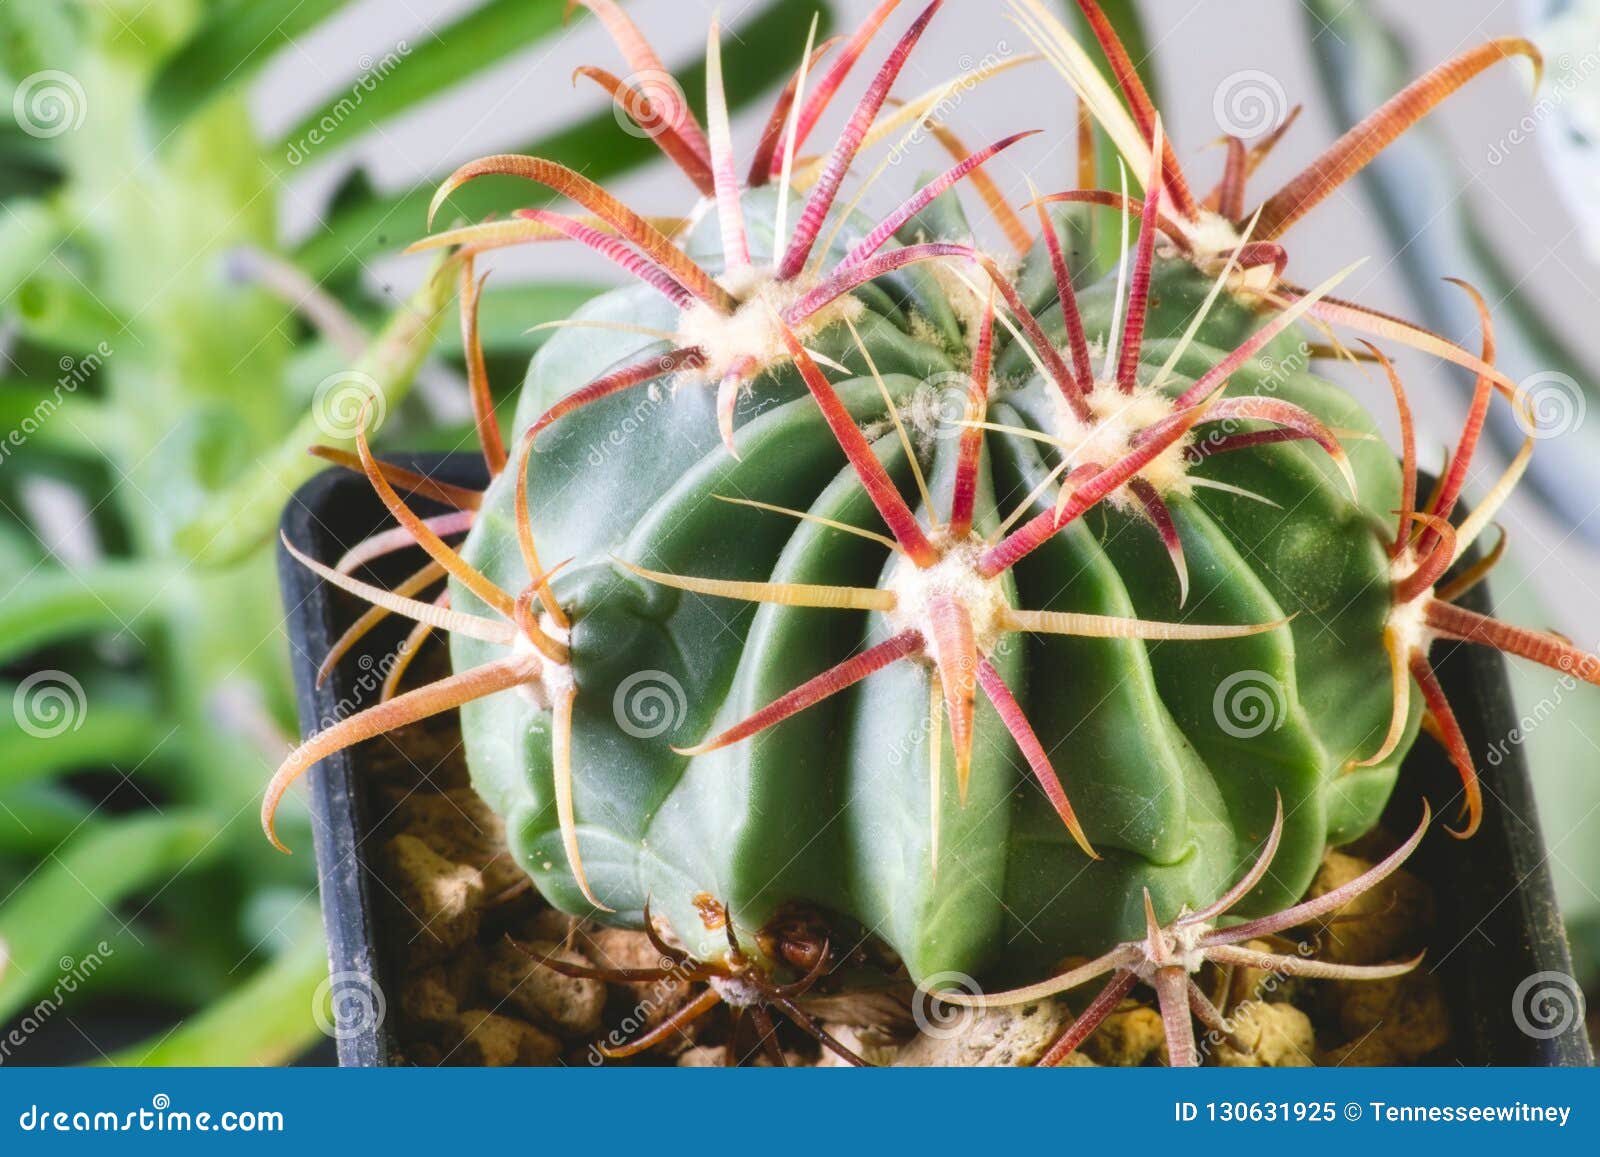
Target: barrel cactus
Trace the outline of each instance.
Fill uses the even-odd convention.
[[[841,44],[807,45],[742,181],[735,176],[715,26],[708,47],[706,129],[668,89],[584,69],[660,141],[704,197],[685,219],[645,219],[579,175],[533,157],[489,157],[458,170],[434,201],[481,175],[521,175],[579,203],[587,217],[540,209],[436,234],[422,244],[456,249],[470,382],[491,483],[480,496],[378,462],[362,437],[358,462],[400,525],[331,566],[290,551],[374,607],[337,646],[330,662],[388,612],[449,633],[454,675],[394,697],[309,739],[278,771],[262,812],[266,828],[287,785],[332,750],[458,706],[474,786],[506,822],[511,852],[556,907],[667,936],[715,1002],[799,1015],[789,996],[827,967],[826,935],[798,953],[780,930],[796,911],[818,913],[832,937],[880,937],[919,985],[968,976],[1036,982],[1064,959],[1143,939],[1150,966],[1198,968],[1205,953],[1170,956],[1182,933],[1226,913],[1283,927],[1326,850],[1372,828],[1421,724],[1445,743],[1463,775],[1463,837],[1482,814],[1476,772],[1425,656],[1433,638],[1474,640],[1595,677],[1595,662],[1560,639],[1509,627],[1452,605],[1498,555],[1436,586],[1490,522],[1518,467],[1458,526],[1451,521],[1488,405],[1514,388],[1495,367],[1487,312],[1479,353],[1333,297],[1339,275],[1308,291],[1286,283],[1278,231],[1367,157],[1342,144],[1254,215],[1240,211],[1243,175],[1259,156],[1234,143],[1221,186],[1204,202],[1190,194],[1156,114],[1093,2],[1083,5],[1125,90],[1126,108],[1042,7],[1018,0],[1025,26],[1123,151],[1144,192],[1139,201],[1091,188],[1041,196],[1020,216],[988,182],[981,189],[1020,253],[994,256],[975,243],[955,193],[1025,132],[959,158],[879,222],[838,201],[860,151],[929,115],[939,94],[890,109],[890,88],[941,2],[927,6],[893,47],[825,159],[805,159],[804,141],[897,2],[889,0]],[[502,245],[567,238],[609,257],[641,282],[594,299],[551,338],[529,366],[508,448],[495,424],[476,338],[474,257]],[[1366,355],[1392,379],[1406,443],[1398,462],[1364,409],[1311,368],[1330,349],[1309,339],[1308,322],[1364,329],[1475,369],[1478,383],[1467,428],[1436,491],[1419,505],[1414,443],[1399,374],[1374,345]],[[392,592],[354,577],[357,566],[401,544],[422,546],[430,563]],[[635,77],[665,75],[644,39],[610,0],[585,0],[617,37]],[[1098,266],[1087,232],[1106,205],[1140,227],[1112,268]],[[444,501],[460,512],[421,519],[403,493]],[[1411,99],[1385,122],[1389,138],[1429,104]],[[1122,993],[1144,973],[1113,952]]]

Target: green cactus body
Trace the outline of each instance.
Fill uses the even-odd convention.
[[[1349,770],[1387,731],[1391,706],[1382,636],[1391,587],[1382,531],[1399,499],[1399,471],[1368,416],[1341,391],[1311,375],[1292,329],[1230,379],[1225,396],[1271,395],[1301,406],[1344,436],[1358,497],[1316,446],[1285,442],[1205,459],[1192,476],[1249,492],[1180,483],[1165,495],[1187,556],[1192,585],[1186,603],[1156,532],[1122,501],[1102,502],[1002,577],[1011,606],[1176,622],[1287,625],[1248,637],[1200,642],[1007,634],[989,657],[1029,716],[1102,860],[1087,859],[1041,792],[995,711],[980,700],[967,799],[946,770],[934,809],[929,769],[954,764],[948,729],[930,729],[930,665],[898,662],[751,739],[696,757],[674,752],[721,730],[894,630],[884,613],[743,603],[659,586],[617,564],[727,580],[879,587],[893,583],[894,562],[883,543],[724,498],[769,504],[878,532],[873,506],[793,368],[767,374],[739,404],[734,458],[718,440],[712,392],[689,380],[620,393],[566,415],[541,435],[528,477],[531,519],[546,562],[566,561],[553,587],[573,621],[571,670],[578,686],[572,743],[577,833],[590,886],[623,923],[638,923],[646,902],[702,960],[727,950],[723,930],[703,918],[706,897],[725,903],[738,929],[759,930],[788,902],[810,903],[883,936],[919,982],[942,973],[1036,973],[1067,954],[1096,952],[1143,929],[1143,888],[1165,913],[1209,901],[1239,874],[1272,826],[1276,792],[1288,817],[1274,869],[1244,908],[1279,908],[1302,894],[1326,846],[1363,833],[1376,819],[1416,725],[1383,765]],[[882,379],[874,381],[843,324],[812,336],[810,344],[860,377],[831,372],[835,390],[912,507],[923,506],[885,395],[902,417],[935,510],[918,510],[924,526],[948,513],[961,411],[940,394],[962,378],[974,310],[950,280],[912,266],[867,288],[854,322]],[[546,897],[565,910],[590,912],[562,848],[553,797],[549,710],[522,687],[465,705],[463,735],[477,790],[507,821],[511,849]],[[554,402],[651,346],[649,337],[574,328],[557,335],[532,362],[515,423],[519,434]],[[973,529],[990,537],[1058,461],[1059,447],[1014,433],[986,433]],[[1061,406],[1017,342],[998,330],[989,422],[1060,436]],[[1140,381],[1153,380],[1210,288],[1190,264],[1157,259]],[[462,555],[507,591],[529,582],[515,539],[513,469],[492,484]],[[1180,392],[1253,330],[1257,315],[1225,294],[1159,391]],[[582,318],[673,329],[675,308],[642,287],[617,291],[587,305]],[[1056,341],[1061,322],[1046,257],[1036,249],[1016,282]],[[952,199],[942,198],[901,231],[901,240],[970,239]],[[1103,275],[1078,296],[1088,334],[1102,342],[1110,329],[1115,277]],[[771,197],[746,196],[754,260],[770,250]],[[455,635],[451,655],[458,671],[505,655],[504,647]],[[686,248],[705,263],[717,255],[715,233],[702,227]],[[457,583],[452,605],[474,611],[482,605]],[[1061,217],[1069,251],[1076,217]]]
[[[1471,753],[1427,656],[1435,639],[1482,644],[1600,683],[1600,662],[1556,636],[1506,624],[1456,604],[1498,558],[1467,556],[1525,467],[1533,438],[1471,515],[1454,518],[1494,393],[1520,394],[1494,363],[1493,324],[1480,296],[1481,354],[1370,308],[1288,282],[1282,233],[1439,100],[1495,62],[1538,52],[1514,37],[1465,50],[1386,104],[1252,212],[1243,186],[1278,137],[1229,141],[1222,181],[1202,198],[1182,174],[1128,53],[1094,0],[1078,3],[1125,99],[1038,0],[1016,0],[1019,24],[1071,83],[1142,189],[1136,245],[1127,196],[1087,187],[1037,198],[1038,236],[992,181],[982,192],[1003,233],[1025,255],[1015,269],[978,248],[953,190],[1028,132],[968,152],[936,123],[931,129],[960,158],[875,224],[838,205],[843,179],[876,139],[936,122],[941,89],[889,110],[887,97],[941,0],[930,0],[896,41],[822,160],[797,152],[896,1],[886,0],[805,87],[810,53],[777,102],[746,172],[735,171],[715,21],[707,41],[706,129],[665,91],[643,96],[619,80],[612,95],[703,196],[691,222],[652,223],[570,168],[542,158],[502,154],[468,162],[439,186],[432,211],[480,176],[517,176],[582,206],[586,218],[543,209],[432,234],[423,247],[456,248],[477,430],[492,480],[483,495],[429,491],[458,508],[431,530],[396,491],[423,485],[377,462],[359,433],[360,467],[430,563],[406,591],[450,577],[448,609],[370,586],[287,547],[332,584],[450,636],[455,675],[380,703],[307,739],[279,767],[262,804],[266,833],[286,788],[321,757],[457,706],[475,787],[506,821],[509,849],[554,906],[649,931],[664,962],[707,990],[611,1056],[638,1055],[722,1001],[732,1056],[746,1010],[776,1064],[772,1009],[848,1062],[866,1062],[789,999],[815,984],[854,985],[857,956],[828,947],[881,939],[916,983],[954,1004],[1025,1004],[1105,976],[1105,988],[1040,1059],[1060,1064],[1138,982],[1155,988],[1172,1065],[1198,1064],[1192,1024],[1222,1021],[1193,976],[1205,962],[1340,979],[1392,979],[1416,962],[1351,967],[1253,951],[1248,943],[1326,917],[1394,872],[1426,834],[1428,814],[1395,852],[1353,881],[1301,901],[1324,852],[1374,826],[1424,716],[1462,778],[1463,838],[1478,827],[1484,803]],[[476,345],[476,255],[506,245],[563,238],[603,255],[641,284],[591,300],[533,359],[516,409],[517,455],[501,439]],[[1412,347],[1474,373],[1473,405],[1442,479],[1419,503],[1414,431],[1400,376],[1381,348],[1367,348],[1394,390],[1400,462],[1350,396],[1313,374],[1300,319]],[[658,71],[646,41],[613,0],[579,0],[602,19],[635,70]],[[1106,207],[1126,213],[1120,250],[1096,242]],[[554,971],[626,982],[643,974],[543,962]],[[459,555],[442,540],[472,524]]]

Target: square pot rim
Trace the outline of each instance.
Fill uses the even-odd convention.
[[[1461,845],[1495,854],[1459,857],[1469,876],[1483,874],[1489,860],[1503,864],[1502,878],[1518,881],[1472,928],[1456,927],[1475,964],[1462,970],[1483,994],[1499,993],[1499,1004],[1473,999],[1466,1008],[1452,1007],[1452,1029],[1468,1032],[1483,1064],[1530,1066],[1591,1066],[1595,1061],[1582,1019],[1568,1031],[1549,1037],[1527,1031],[1524,1010],[1514,1010],[1507,994],[1519,983],[1547,972],[1573,978],[1570,953],[1548,866],[1529,773],[1520,744],[1511,744],[1495,764],[1494,788],[1478,835]],[[381,953],[367,839],[371,816],[360,779],[356,747],[324,759],[308,775],[313,832],[331,974],[350,974],[384,992],[398,992]],[[336,667],[322,688],[315,686],[317,663],[335,637],[333,590],[291,557],[279,542],[279,578],[289,626],[298,713],[307,734],[320,720],[337,716],[352,655]],[[1504,657],[1487,648],[1455,643],[1437,666],[1481,768],[1485,735],[1508,735],[1517,724]],[[350,545],[334,528],[349,523],[354,509],[377,503],[363,478],[336,467],[319,473],[300,487],[287,504],[280,525],[289,540],[318,558]],[[397,1039],[387,1018],[335,1039],[341,1066],[364,1067],[401,1063]],[[481,486],[485,479],[483,462],[475,453],[391,455],[396,464],[454,484]],[[1485,583],[1462,602],[1486,610],[1489,600]],[[1479,943],[1490,921],[1504,933],[1485,950]],[[1440,758],[1424,759],[1414,747],[1402,767],[1402,778],[1414,762],[1439,764]],[[1397,806],[1393,796],[1384,815],[1388,821]],[[1402,828],[1415,819],[1399,817]]]

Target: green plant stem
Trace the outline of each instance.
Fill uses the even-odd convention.
[[[58,216],[41,200],[7,201],[6,212],[0,220],[0,298],[9,298],[19,285],[35,273],[60,237],[61,227]]]
[[[110,561],[79,574],[43,566],[13,584],[0,610],[0,662],[12,661],[46,645],[94,631],[116,634],[138,630],[142,621],[162,610],[172,573],[165,566],[136,562]]]
[[[176,727],[152,713],[149,705],[102,703],[94,693],[86,697],[81,716],[57,734],[46,732],[30,733],[19,727],[0,736],[0,792],[67,771],[95,768],[115,769],[124,773],[147,768],[152,759],[158,759],[162,745],[172,737]],[[17,692],[4,696],[4,701],[14,703]]]
[[[0,937],[10,959],[0,979],[0,1021],[7,1020],[31,998],[47,992],[79,963],[87,937],[123,899],[187,866],[212,847],[213,823],[194,813],[138,815],[85,829],[43,863],[0,904]]]
[[[232,562],[258,546],[271,532],[283,504],[294,488],[324,467],[305,452],[316,442],[353,449],[354,401],[346,397],[343,411],[332,412],[332,400],[314,399],[311,413],[306,414],[246,477],[221,494],[177,535],[177,545],[204,566]],[[374,414],[379,416],[396,406],[409,392],[417,369],[432,347],[442,316],[454,293],[446,262],[441,262],[375,339],[364,356],[348,373],[339,375],[334,388],[353,392],[371,390]]]
[[[363,262],[415,239],[423,233],[432,186],[426,185],[387,195],[364,190],[332,214],[326,226],[307,239],[294,256],[298,264],[315,278],[349,277]],[[723,65],[730,110],[737,112],[774,87],[797,62],[814,12],[819,15],[818,38],[831,33],[835,18],[828,4],[772,0],[728,32],[730,47]],[[599,183],[660,157],[654,141],[620,131],[608,101],[595,112],[553,132],[505,150],[547,157],[580,171]],[[490,212],[503,212],[507,205],[539,205],[554,199],[528,184],[507,178],[482,180],[453,194],[440,220],[478,220]],[[691,105],[700,109],[706,89],[704,65],[697,61],[675,70],[675,76]]]
[[[44,348],[68,351],[93,351],[104,341],[114,345],[127,329],[127,322],[90,291],[73,275],[47,267],[23,281],[12,296],[15,314],[26,337]]]
[[[83,456],[98,456],[110,449],[117,434],[115,423],[103,405],[60,384],[44,387],[30,383],[0,381],[0,465],[29,444],[56,451]]]
[[[0,792],[0,846],[10,855],[33,859],[51,852],[81,827],[89,815],[87,806],[76,796],[52,783],[33,783]]]

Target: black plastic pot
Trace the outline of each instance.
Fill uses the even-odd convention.
[[[1472,841],[1454,840],[1437,824],[1408,866],[1436,892],[1440,945],[1424,964],[1441,978],[1453,1014],[1453,1046],[1462,1064],[1540,1066],[1593,1064],[1593,1055],[1581,1021],[1557,1036],[1530,1035],[1527,1004],[1542,973],[1570,979],[1572,970],[1565,932],[1554,896],[1528,773],[1519,746],[1504,741],[1517,727],[1503,660],[1487,647],[1439,647],[1433,658],[1487,785],[1483,826]],[[364,792],[358,749],[326,759],[309,777],[315,840],[331,969],[368,978],[384,993],[400,991],[379,950],[369,855],[371,803]],[[366,699],[375,658],[391,650],[405,627],[391,622],[341,663],[321,690],[314,686],[316,666],[357,612],[353,604],[280,551],[280,574],[290,627],[300,716],[307,731],[344,713],[340,705]],[[291,541],[317,558],[331,559],[389,521],[363,478],[332,469],[304,485],[291,500],[281,524]],[[1407,831],[1417,818],[1417,795],[1427,795],[1437,815],[1453,816],[1460,780],[1435,743],[1423,740],[1408,758],[1391,809],[1391,830]],[[341,1065],[386,1065],[399,1061],[387,1023],[338,1040]],[[472,455],[407,458],[400,463],[444,481],[477,486],[483,483],[482,463]],[[1483,610],[1488,598],[1481,586],[1464,604]]]

